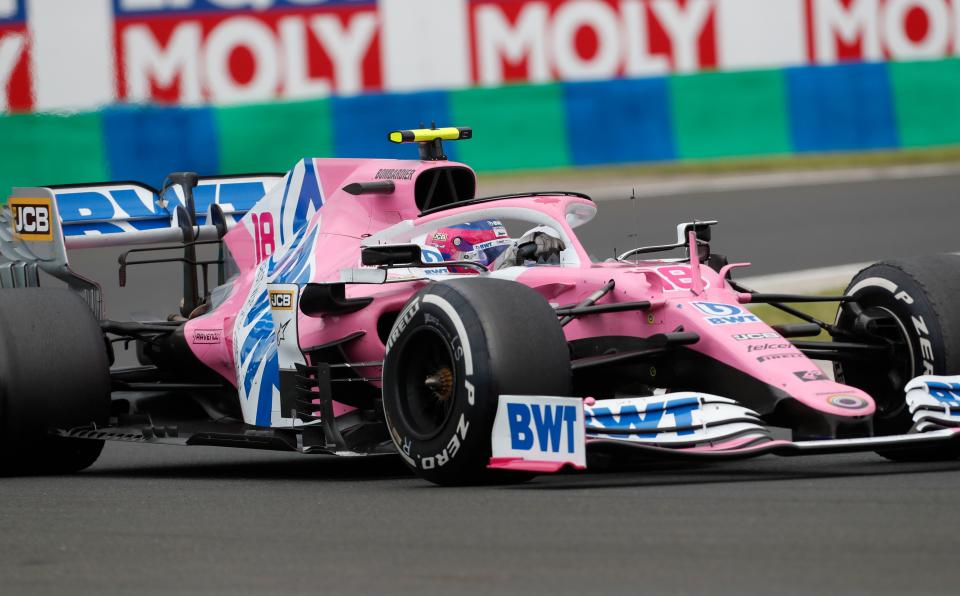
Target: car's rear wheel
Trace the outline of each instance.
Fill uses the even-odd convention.
[[[867,334],[890,345],[893,356],[882,366],[870,361],[852,361],[834,365],[837,381],[863,389],[875,399],[877,406],[873,428],[877,435],[903,434],[912,427],[912,418],[905,402],[904,386],[910,379],[923,374],[960,374],[960,289],[960,255],[944,254],[877,263],[862,270],[851,281],[845,293],[857,299],[853,304],[846,305],[839,310],[836,323],[841,329],[858,334]],[[896,460],[954,457],[956,453],[939,449],[913,449],[878,452],[883,456]]]
[[[566,342],[554,311],[541,296],[529,288],[514,282],[485,278],[473,278],[431,284],[413,296],[398,317],[389,336],[383,371],[384,407],[391,436],[406,463],[421,476],[433,482],[447,485],[523,481],[530,476],[513,472],[491,471],[486,468],[491,454],[491,434],[500,394],[539,395],[569,395],[571,388],[571,370]]]
[[[0,387],[0,474],[43,474],[76,472],[94,464],[103,447],[103,441],[59,437],[50,432],[57,429],[68,429],[106,423],[109,415],[110,385],[108,357],[103,335],[91,310],[75,292],[58,289],[25,288],[0,290]]]

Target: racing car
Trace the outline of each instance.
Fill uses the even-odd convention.
[[[712,220],[680,223],[673,242],[635,248],[607,261],[593,260],[574,230],[592,219],[598,208],[587,195],[556,190],[477,198],[475,171],[445,158],[443,142],[472,138],[469,127],[392,131],[390,142],[418,144],[419,160],[302,158],[288,173],[211,177],[174,172],[159,189],[132,181],[14,189],[0,213],[0,469],[5,474],[69,473],[95,463],[106,441],[240,447],[350,456],[397,454],[419,476],[438,484],[502,483],[608,460],[723,460],[757,456],[872,451],[892,459],[951,458],[960,454],[960,331],[960,256],[943,255],[878,263],[859,272],[841,296],[769,294],[737,283],[732,272],[747,266],[711,252]],[[101,286],[71,269],[67,250],[118,246],[120,283],[154,263],[182,264],[182,298],[169,317],[146,321],[116,321],[104,317]],[[747,307],[765,303],[798,317],[796,323],[769,327]],[[835,321],[820,321],[790,305],[827,301],[839,304]],[[138,366],[115,366],[115,349],[135,345]]]

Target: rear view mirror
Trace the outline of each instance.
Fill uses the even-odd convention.
[[[364,266],[401,266],[405,265],[412,266],[422,266],[421,247],[416,244],[397,244],[395,245],[383,245],[364,247],[361,252],[361,261]]]
[[[678,238],[678,244],[686,244],[688,241],[688,235],[690,231],[694,231],[697,240],[708,243],[711,239],[711,227],[719,222],[712,220],[705,220],[679,224],[677,228]]]
[[[708,223],[695,223],[693,224],[689,224],[687,228],[687,232],[694,231],[697,239],[701,241],[708,242],[711,240],[711,225]]]

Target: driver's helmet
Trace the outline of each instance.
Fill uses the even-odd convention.
[[[427,235],[425,242],[426,246],[436,249],[444,261],[473,261],[489,267],[508,247],[512,241],[501,221],[494,219],[487,219],[441,228]]]

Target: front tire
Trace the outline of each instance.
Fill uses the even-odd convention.
[[[388,338],[383,373],[383,402],[390,434],[405,462],[419,475],[432,482],[445,485],[525,481],[530,475],[488,470],[492,429],[500,394],[567,396],[571,390],[571,371],[567,344],[553,309],[538,293],[516,282],[486,278],[475,278],[432,283],[413,296],[399,315]]]
[[[874,431],[876,435],[903,434],[911,428],[913,421],[905,401],[904,387],[909,380],[923,374],[947,375],[960,373],[960,304],[956,301],[960,293],[960,255],[943,254],[877,263],[862,270],[852,279],[845,293],[856,298],[856,307],[845,306],[838,311],[837,324],[841,329],[857,333],[857,308],[878,322],[872,326],[872,332],[893,346],[893,359],[881,370],[874,362],[847,362],[835,365],[835,374],[838,381],[864,390],[877,401],[877,411],[874,417]],[[878,452],[889,459],[938,459],[957,455],[928,449]]]
[[[72,473],[90,466],[97,460],[103,447],[103,441],[57,437],[50,434],[50,429],[67,429],[95,424],[105,425],[109,416],[110,384],[108,357],[103,335],[92,312],[77,294],[69,290],[26,288],[0,290],[0,397],[0,475]]]

